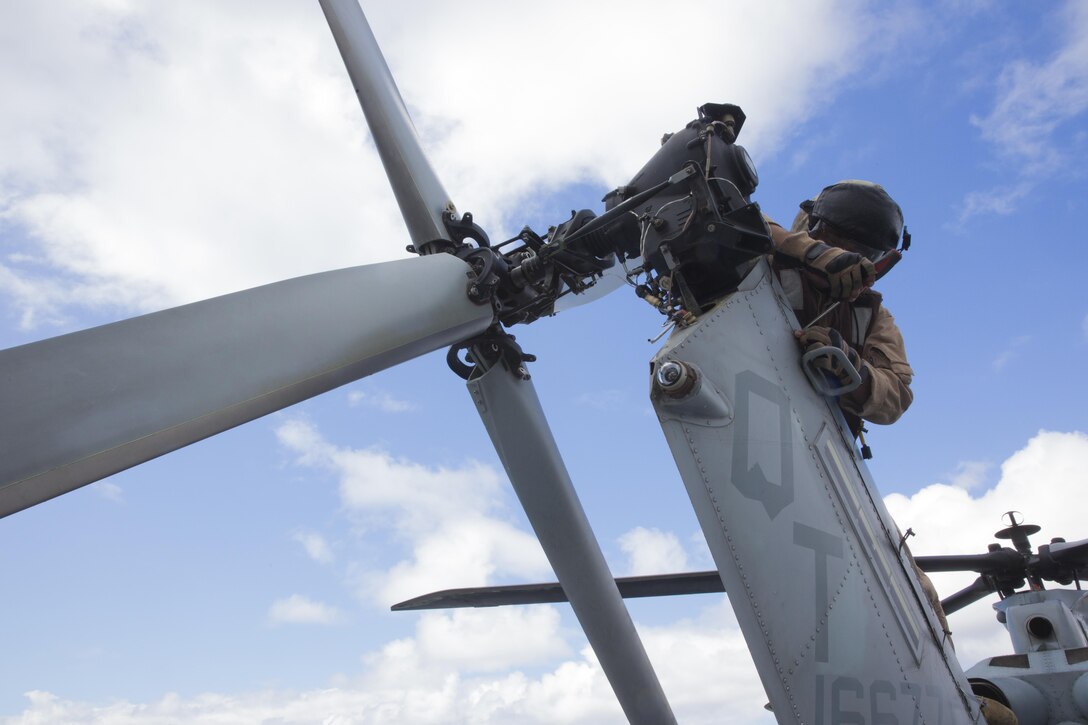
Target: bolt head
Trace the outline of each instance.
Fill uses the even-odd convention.
[[[680,380],[683,375],[683,367],[678,363],[669,361],[660,366],[657,372],[657,382],[663,387],[667,388],[673,386]]]

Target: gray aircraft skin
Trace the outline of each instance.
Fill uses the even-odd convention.
[[[419,355],[451,345],[450,367],[461,374],[517,494],[628,720],[655,725],[676,721],[575,493],[528,376],[527,357],[501,327],[549,316],[573,293],[586,293],[603,280],[607,267],[629,264],[657,286],[639,294],[668,314],[677,327],[653,360],[650,389],[653,404],[779,723],[807,724],[948,725],[981,721],[978,705],[913,571],[905,548],[822,377],[804,369],[793,333],[798,325],[768,264],[766,225],[749,197],[758,180],[737,140],[744,118],[739,108],[722,104],[670,140],[629,187],[620,187],[603,215],[575,217],[545,240],[528,233],[514,252],[494,250],[469,215],[460,216],[426,159],[399,94],[357,0],[320,0],[397,196],[418,258],[312,275],[0,351],[0,515],[4,516]],[[1086,646],[1081,600],[1039,592],[1003,601],[1009,621],[1035,622],[1034,639],[1022,640],[1028,673],[990,659],[982,676],[1022,681]],[[357,302],[374,289],[400,301],[396,317]],[[613,248],[605,233],[633,214],[643,227]],[[1059,647],[1051,647],[1037,618],[1049,606]],[[1088,686],[1077,679],[1067,703],[1083,708]],[[1021,690],[1026,715],[1038,712],[1030,691]],[[717,274],[698,276],[703,259],[715,260]],[[676,150],[693,157],[669,167]],[[661,232],[683,218],[672,238]]]
[[[1003,700],[1017,715],[1020,725],[1071,725],[1088,722],[1088,594],[1081,590],[1052,590],[1019,592],[1003,599],[994,605],[999,621],[1004,621],[1015,653],[987,658],[970,668],[967,673],[978,692]]]
[[[818,394],[802,369],[794,331],[800,328],[769,265],[762,261],[736,291],[690,326],[675,333],[652,361],[651,399],[778,722],[783,723],[966,723],[979,721],[977,701],[917,580],[907,551],[833,399]]]

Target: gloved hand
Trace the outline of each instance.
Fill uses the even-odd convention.
[[[868,370],[863,366],[861,358],[858,352],[844,340],[839,332],[832,328],[820,326],[813,326],[804,330],[796,331],[795,335],[806,353],[812,350],[827,346],[836,347],[844,351],[850,364],[861,374],[863,384],[868,376]],[[840,358],[834,357],[820,356],[815,358],[811,363],[812,367],[827,370],[842,387],[851,382],[851,376],[848,370],[842,366]]]
[[[853,300],[866,288],[875,283],[876,273],[873,263],[861,255],[817,242],[808,253],[807,266],[825,275],[829,284],[829,295],[833,300]]]
[[[814,271],[828,281],[830,297],[837,300],[853,300],[867,287],[875,283],[876,273],[873,263],[861,255],[841,249],[813,239],[806,233],[798,232],[787,235],[775,224],[771,228],[777,253]]]

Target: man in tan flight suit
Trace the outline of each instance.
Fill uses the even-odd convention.
[[[881,294],[868,288],[876,281],[873,262],[897,246],[903,231],[903,217],[899,207],[881,186],[864,181],[845,181],[825,188],[815,199],[803,203],[790,233],[771,221],[770,228],[776,247],[774,266],[802,329],[797,335],[805,350],[830,345],[841,348],[862,377],[862,385],[839,398],[840,407],[855,437],[861,432],[863,419],[880,425],[896,422],[914,399],[910,388],[913,372],[906,358],[904,342],[891,314],[883,307]],[[835,360],[817,359],[834,377],[845,378],[847,372],[835,366]]]
[[[882,305],[882,295],[870,289],[876,278],[874,262],[897,246],[905,230],[901,209],[881,186],[866,181],[848,180],[827,187],[814,199],[804,202],[789,232],[767,218],[776,250],[772,263],[802,329],[795,333],[805,351],[830,345],[842,349],[852,366],[861,374],[862,385],[838,398],[842,412],[855,438],[861,433],[863,420],[886,425],[897,421],[914,400],[910,385],[914,374],[906,358],[904,340],[890,313]],[[1003,704],[981,697],[983,715],[989,725],[1017,725],[1016,716]],[[938,594],[929,577],[915,565],[915,571],[947,637],[951,633]],[[820,358],[814,362],[845,384],[850,376],[834,358]]]

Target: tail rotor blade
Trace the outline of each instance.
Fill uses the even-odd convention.
[[[675,723],[674,717],[584,513],[530,381],[518,379],[500,363],[481,375],[469,380],[468,387],[518,497],[572,607],[630,723],[660,724]]]
[[[479,334],[492,322],[492,308],[471,303],[465,294],[468,265],[451,255],[439,254],[306,276],[0,351],[0,518],[145,461],[409,359]]]
[[[453,204],[423,152],[413,124],[389,69],[357,0],[319,0],[358,97],[413,242],[420,243],[448,237],[441,219],[442,211],[453,210]]]

